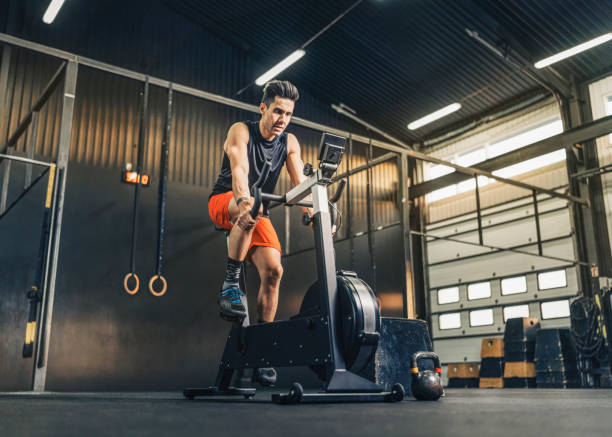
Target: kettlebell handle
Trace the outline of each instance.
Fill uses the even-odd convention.
[[[433,352],[417,352],[412,355],[410,362],[411,366],[411,373],[415,374],[419,373],[418,361],[425,359],[431,359],[434,364],[434,372],[440,375],[442,372],[439,358],[437,354]]]

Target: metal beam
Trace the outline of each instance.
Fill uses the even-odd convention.
[[[49,162],[41,161],[15,155],[0,154],[0,158],[9,160],[14,161],[18,161],[23,162],[27,164],[31,164],[36,165],[48,167],[49,167],[55,164],[51,162]]]
[[[402,235],[403,257],[404,270],[405,274],[402,283],[404,288],[403,311],[403,317],[412,319],[416,317],[415,284],[414,276],[415,274],[413,267],[411,248],[412,248],[412,240],[410,230],[410,210],[411,204],[408,200],[409,185],[410,179],[407,157],[401,155],[396,155],[399,175],[399,192],[398,205],[400,216],[400,222]]]
[[[417,152],[409,151],[408,156],[425,161],[443,165],[454,168],[459,171],[473,177],[478,176],[485,176],[494,180],[528,190],[533,190],[538,192],[547,194],[553,197],[561,198],[570,201],[587,206],[589,205],[588,200],[571,195],[562,194],[552,190],[514,180],[501,177],[490,172],[473,167],[466,167],[462,166]]]
[[[444,236],[440,236],[422,232],[414,231],[409,231],[414,235],[418,235],[422,237],[438,240],[448,241],[467,245],[481,247],[501,252],[509,252],[552,260],[559,261],[574,265],[579,265],[588,266],[588,263],[578,260],[562,258],[549,255],[542,255],[524,250],[512,248],[495,246],[487,244],[481,244]],[[472,256],[489,254],[492,252],[484,252]],[[442,261],[439,263],[446,262],[452,262],[454,259],[446,261]]]
[[[389,152],[389,153],[382,155],[377,158],[367,161],[367,163],[349,170],[332,178],[333,182],[347,177],[363,171],[382,163],[401,156],[393,152]]]
[[[56,283],[62,223],[64,199],[65,195],[69,155],[70,149],[76,87],[78,71],[78,63],[74,60],[68,62],[65,71],[64,86],[62,96],[62,110],[60,124],[57,161],[58,177],[56,181],[56,194],[53,200],[54,205],[52,213],[52,220],[50,228],[48,268],[47,273],[49,278],[42,297],[42,301],[39,328],[37,338],[38,345],[35,360],[32,387],[34,391],[41,392],[45,390],[47,367],[54,302],[54,296]]]
[[[0,42],[42,53],[62,59],[75,61],[79,64],[117,75],[144,82],[147,75],[91,59],[22,39],[0,32]],[[174,83],[173,87],[174,91],[193,96],[250,112],[259,114],[258,106],[200,90],[187,86]],[[291,123],[297,125],[319,131],[326,132],[341,136],[348,137],[352,133],[340,129],[306,120],[299,117],[292,117]],[[375,147],[400,153],[405,149],[383,141],[373,139],[372,143]],[[149,77],[150,84],[164,88],[169,88],[171,82],[155,77]],[[352,134],[353,139],[367,144],[370,140],[368,137]]]
[[[564,148],[570,146],[603,136],[612,132],[612,116],[608,116],[566,131],[562,133],[537,142],[522,148],[499,156],[475,165],[471,168],[487,171],[493,171]],[[411,188],[410,195],[411,199],[417,198],[435,190],[467,180],[474,176],[455,172],[432,180],[415,185]]]
[[[443,165],[454,168],[463,173],[473,177],[480,176],[484,176],[506,184],[516,186],[530,191],[534,190],[538,192],[548,194],[553,197],[562,198],[580,204],[588,206],[589,201],[575,196],[562,194],[545,188],[536,186],[511,179],[504,178],[493,174],[490,172],[473,167],[464,167],[451,162],[436,158],[426,154],[410,149],[408,145],[387,134],[383,131],[375,127],[339,106],[333,104],[332,107],[340,113],[370,129],[407,148],[401,151],[412,158]]]

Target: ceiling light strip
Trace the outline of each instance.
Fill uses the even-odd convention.
[[[447,106],[426,116],[419,119],[408,124],[408,129],[415,130],[421,127],[434,121],[444,117],[461,109],[461,103],[454,103]]]
[[[42,18],[43,22],[47,24],[51,24],[55,19],[65,0],[52,0]]]
[[[280,62],[258,78],[255,82],[257,86],[262,86],[270,80],[277,76],[279,73],[283,71],[305,55],[305,50],[299,49]]]
[[[612,33],[606,33],[606,34],[571,48],[539,61],[534,64],[535,68],[539,69],[543,68],[567,58],[605,43],[612,40]]]

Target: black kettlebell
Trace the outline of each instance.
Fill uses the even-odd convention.
[[[438,400],[444,393],[441,380],[441,371],[440,360],[437,354],[433,352],[417,352],[411,356],[411,370],[412,376],[411,391],[414,397],[419,400]],[[419,371],[418,364],[418,360],[431,359],[434,364],[434,371],[427,370]]]

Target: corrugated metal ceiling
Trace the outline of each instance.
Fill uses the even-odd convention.
[[[612,0],[457,0],[365,0],[307,48],[307,55],[281,75],[325,102],[346,104],[356,110],[358,116],[408,142],[434,137],[450,126],[471,121],[483,113],[542,87],[468,35],[465,28],[474,29],[494,44],[503,41],[530,63],[612,30]],[[261,73],[299,47],[337,16],[353,4],[353,0],[302,1],[292,0],[234,0],[228,3],[209,0],[172,0],[165,3],[229,42],[246,50],[261,66]],[[582,81],[612,70],[612,42],[555,65],[556,70],[566,78],[573,75]],[[407,123],[455,101],[460,101],[463,106],[459,112],[411,133],[406,127]]]

